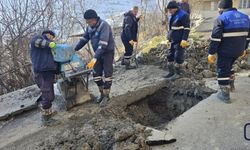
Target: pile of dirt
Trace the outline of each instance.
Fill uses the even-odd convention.
[[[215,70],[215,65],[208,65],[207,62],[207,56],[208,42],[204,41],[193,41],[187,49],[185,53],[185,60],[184,64],[186,69],[186,73],[185,71],[186,77],[188,77],[198,79],[207,78],[212,77],[216,75]],[[160,65],[163,69],[167,69],[167,59],[166,57],[168,53],[169,45],[165,44],[159,44],[156,48],[152,48],[149,52],[148,54],[143,54],[140,58],[140,62],[143,64],[149,64]]]
[[[210,66],[207,62],[207,57],[208,53],[207,52],[209,43],[207,41],[190,39],[190,46],[186,49],[185,54],[185,61],[184,63],[186,70],[185,76],[199,80],[203,78],[208,78],[215,77],[216,75],[216,68],[215,64]],[[168,44],[164,44],[160,43],[157,47],[153,48],[148,52],[150,53],[142,54],[138,56],[140,63],[145,64],[156,65],[160,65],[163,69],[167,69],[167,59],[166,57],[168,52],[169,46]],[[235,62],[234,67],[234,71],[238,72],[243,69],[250,69],[250,65],[247,64],[247,58],[245,58],[241,60],[239,59]],[[248,53],[250,52],[249,50]]]
[[[189,48],[187,48],[185,55],[186,60],[185,64],[186,70],[187,75],[192,78],[193,77],[196,79],[208,78],[215,77],[216,75],[216,64],[210,65],[207,63],[208,49],[209,44],[208,41],[196,40],[197,41],[193,41]],[[250,69],[250,65],[247,64],[247,57],[244,57],[246,58],[236,60],[235,64],[233,66],[233,70],[234,68],[235,72],[239,72],[243,69]]]
[[[163,65],[166,60],[166,57],[167,51],[169,47],[169,45],[167,44],[158,44],[157,47],[151,48],[148,53],[139,53],[138,58],[138,59],[141,64],[148,65]]]
[[[148,135],[150,135],[150,131],[147,131],[145,127],[139,124],[135,124],[132,120],[125,118],[121,119],[114,116],[112,111],[105,110],[101,110],[94,114],[86,116],[72,116],[71,121],[63,131],[52,137],[47,138],[43,141],[36,144],[37,149],[48,149],[55,150],[53,149],[67,150],[71,149],[78,150],[96,150],[113,149],[136,150],[138,149],[147,150],[148,146],[145,144],[145,140]]]
[[[193,42],[187,49],[185,55],[185,64],[186,72],[187,76],[192,77],[199,80],[199,79],[206,78],[215,77],[216,75],[216,69],[215,65],[209,65],[207,62],[207,58],[208,54],[207,49],[208,51],[208,42],[206,41],[193,41]]]

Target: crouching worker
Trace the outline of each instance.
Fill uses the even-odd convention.
[[[230,103],[230,88],[232,92],[234,89],[234,79],[235,81],[234,71],[232,70],[232,66],[237,58],[243,54],[244,55],[250,39],[249,32],[250,24],[249,17],[245,14],[238,11],[234,8],[232,8],[233,4],[232,0],[221,0],[219,4],[219,10],[220,14],[218,18],[216,19],[212,33],[210,46],[209,47],[208,54],[209,52],[208,61],[209,64],[215,63],[216,56],[215,55],[217,52],[217,77],[218,83],[220,87],[220,90],[217,95],[218,98],[226,103]]]
[[[52,102],[54,99],[54,90],[53,86],[56,70],[57,72],[57,65],[55,61],[54,63],[54,60],[51,49],[55,48],[55,44],[53,41],[55,34],[54,32],[50,30],[45,30],[47,31],[43,31],[42,35],[37,36],[33,37],[30,43],[30,52],[32,64],[33,74],[34,72],[34,78],[37,85],[40,89],[42,94],[38,100],[37,101],[38,107],[40,108],[41,112],[41,117],[42,125],[47,126],[54,125],[58,123],[58,121],[54,120],[52,117],[53,114],[52,109]]]
[[[170,42],[170,47],[167,58],[168,62],[168,64],[169,74],[164,77],[170,80],[174,80],[181,77],[181,76],[184,72],[183,68],[184,58],[184,53],[185,49],[188,45],[187,41],[189,36],[190,28],[190,21],[189,14],[186,12],[180,9],[176,1],[170,1],[167,6],[168,11],[171,15],[169,21],[169,29],[167,37]]]
[[[93,77],[95,82],[99,88],[100,93],[100,97],[95,101],[101,105],[101,106],[105,106],[107,102],[109,99],[109,95],[112,83],[113,68],[114,50],[114,41],[112,33],[111,26],[105,21],[101,19],[100,18],[95,11],[90,9],[85,12],[84,17],[88,26],[85,33],[78,43],[75,48],[76,51],[80,50],[86,44],[91,40],[91,43],[95,53],[94,58],[87,64],[87,68],[89,69],[93,69]],[[104,79],[103,77],[104,74]]]

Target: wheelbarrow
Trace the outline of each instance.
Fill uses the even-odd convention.
[[[68,110],[73,107],[79,105],[80,105],[92,99],[91,98],[90,95],[88,91],[89,79],[89,75],[91,74],[91,70],[86,69],[86,65],[85,61],[76,54],[72,46],[71,46],[67,44],[57,44],[55,48],[52,51],[54,56],[54,60],[58,63],[59,63],[60,69],[60,75],[57,81],[57,86],[61,95],[62,95],[63,102],[65,103],[66,110]]]

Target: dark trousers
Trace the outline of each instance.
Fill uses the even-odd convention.
[[[169,51],[167,56],[168,62],[174,62],[174,61],[179,64],[182,64],[184,61],[184,50],[180,45],[180,43],[171,43]]]
[[[102,87],[105,89],[110,89],[112,84],[113,67],[114,53],[115,52],[111,52],[107,53],[104,53],[100,59],[97,59],[97,61],[95,65],[93,70],[93,74],[94,80],[97,85],[97,86]],[[104,74],[104,81],[103,78],[103,72]]]
[[[54,99],[55,98],[53,85],[55,76],[53,72],[40,72],[38,73],[34,73],[34,78],[37,85],[40,89],[42,94],[40,98],[37,101],[38,105],[41,105],[43,109],[48,109],[52,106],[52,102]]]
[[[228,57],[218,54],[217,63],[217,71],[218,75],[217,76],[218,84],[221,85],[228,85],[230,84],[230,80],[232,79],[234,75],[234,71],[233,71],[232,67],[234,63],[237,59],[239,57]]]
[[[123,44],[125,48],[124,59],[130,59],[132,57],[133,53],[133,47],[129,42],[129,40],[125,39],[127,38],[121,37],[122,41]]]

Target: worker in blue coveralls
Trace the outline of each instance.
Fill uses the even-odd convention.
[[[54,90],[53,86],[56,70],[57,72],[57,65],[55,61],[54,60],[51,49],[53,49],[56,44],[52,41],[55,37],[55,33],[50,30],[46,30],[42,32],[42,35],[34,36],[31,41],[30,44],[30,52],[34,77],[36,83],[40,89],[42,94],[37,101],[37,103],[41,111],[41,115],[42,125],[47,126],[54,125],[59,122],[55,120],[52,117],[53,114],[52,109],[52,102],[54,99]]]
[[[169,74],[164,77],[170,80],[174,80],[179,78],[183,75],[184,71],[183,69],[184,57],[184,53],[185,49],[188,45],[187,41],[189,36],[190,28],[190,21],[189,14],[183,10],[180,9],[178,3],[175,1],[170,1],[167,6],[168,11],[170,14],[168,32],[167,39],[169,40],[170,44],[170,48],[167,57]]]
[[[249,43],[250,37],[249,33],[250,25],[249,17],[247,15],[240,12],[233,8],[233,4],[232,0],[221,0],[218,6],[220,15],[216,20],[214,26],[212,33],[211,40],[208,52],[209,53],[208,58],[208,63],[211,64],[215,63],[216,58],[215,54],[217,53],[217,77],[218,83],[220,87],[220,90],[217,95],[218,98],[226,103],[231,103],[230,98],[230,90],[234,91],[235,87],[234,86],[234,79],[235,81],[234,71],[232,70],[232,66],[237,58],[243,54],[244,56]]]
[[[114,41],[111,27],[107,22],[103,20],[97,15],[96,11],[89,9],[84,13],[84,17],[88,26],[84,34],[75,48],[76,51],[80,50],[83,47],[91,40],[91,42],[93,49],[95,53],[94,58],[87,64],[87,68],[89,69],[93,69],[93,74],[94,80],[97,85],[99,88],[100,93],[100,97],[95,101],[101,105],[101,106],[105,106],[110,98],[109,97],[111,87],[112,83],[113,68],[114,50],[114,45],[115,45]],[[104,74],[104,79],[103,77]]]

